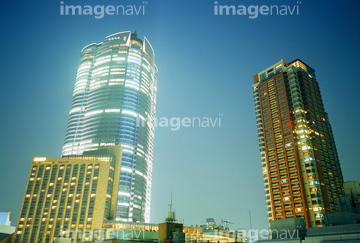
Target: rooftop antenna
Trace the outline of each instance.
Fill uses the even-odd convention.
[[[170,210],[171,213],[172,211],[172,204],[173,206],[172,201],[172,191],[171,193],[171,203],[169,204]]]
[[[165,222],[176,222],[177,220],[175,218],[175,212],[173,212],[172,206],[173,208],[172,197],[172,192],[171,194],[171,203],[169,205],[170,210],[167,214],[167,219],[166,217]]]
[[[233,224],[235,223],[225,220],[222,219],[221,222],[224,223],[225,223],[225,229],[228,230],[229,230],[229,224]]]

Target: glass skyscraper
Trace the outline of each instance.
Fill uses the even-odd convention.
[[[307,227],[315,227],[324,225],[323,213],[328,212],[333,212],[337,210],[336,200],[343,195],[343,178],[330,122],[324,107],[318,82],[315,75],[315,70],[298,59],[288,63],[281,61],[271,66],[254,76],[253,90],[258,134],[268,219],[273,220],[300,217],[305,218]]]
[[[157,82],[157,68],[154,61],[155,54],[151,45],[146,38],[138,39],[136,32],[125,31],[108,36],[103,42],[98,44],[94,43],[86,46],[82,50],[76,80],[62,152],[62,156],[82,155],[84,151],[95,150],[100,147],[122,144],[123,150],[116,219],[123,221],[129,221],[150,222],[150,207],[152,176],[155,117]]]

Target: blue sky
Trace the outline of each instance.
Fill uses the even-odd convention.
[[[14,213],[13,224],[15,225],[23,196],[32,156],[60,156],[81,49],[86,45],[95,42],[99,43],[108,35],[123,31],[137,31],[139,37],[146,36],[154,48],[158,70],[157,117],[201,117],[217,118],[221,113],[221,127],[182,128],[176,132],[164,127],[157,127],[155,135],[151,222],[162,222],[165,218],[172,191],[177,218],[184,219],[186,225],[204,224],[207,217],[214,217],[218,224],[223,219],[234,223],[233,228],[249,228],[249,210],[251,211],[253,228],[260,229],[267,228],[267,223],[252,93],[253,75],[282,59],[288,62],[299,58],[315,69],[323,98],[332,126],[345,180],[359,180],[360,165],[357,153],[360,133],[357,124],[360,119],[358,92],[359,88],[360,18],[357,12],[360,6],[358,1],[328,1],[324,4],[318,1],[303,0],[300,4],[295,1],[261,0],[217,0],[218,4],[255,5],[299,5],[299,15],[289,16],[259,16],[255,20],[245,16],[214,16],[214,1],[171,0],[167,1],[149,0],[145,3],[135,0],[64,0],[65,5],[145,5],[145,14],[137,16],[105,16],[99,20],[93,16],[60,16],[60,1],[50,0],[4,2],[0,11],[2,35],[0,42],[2,47],[0,100],[1,114],[0,211],[10,211]]]

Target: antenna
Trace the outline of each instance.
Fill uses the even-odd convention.
[[[167,218],[164,220],[167,222],[176,222],[177,220],[175,218],[175,212],[173,212],[173,208],[172,197],[172,192],[171,195],[171,201],[169,205],[168,205],[170,210],[167,214]]]
[[[225,229],[229,230],[229,224],[233,224],[235,223],[225,220],[222,219],[221,222],[224,223],[225,223]]]
[[[173,207],[172,198],[172,191],[171,193],[171,202],[168,206],[170,207],[170,212],[172,212],[172,205]]]

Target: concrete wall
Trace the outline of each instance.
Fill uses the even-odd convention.
[[[324,214],[325,225],[328,226],[334,225],[338,225],[353,224],[359,221],[360,223],[360,215],[359,213],[345,212],[336,212],[334,213],[328,213]]]

